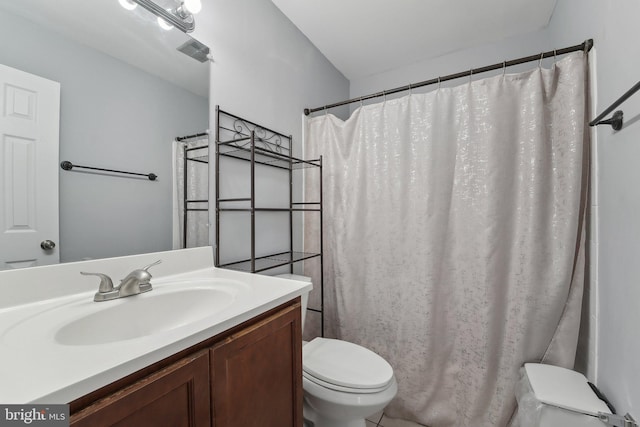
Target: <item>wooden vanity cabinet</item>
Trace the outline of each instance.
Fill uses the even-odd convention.
[[[289,309],[230,336],[212,348],[210,357],[212,377],[211,391],[214,427],[302,427],[302,384],[301,329],[300,310]]]
[[[144,427],[166,426],[261,427],[298,427],[302,425],[302,373],[300,304],[298,299],[264,314],[81,398],[71,402],[71,425],[75,427],[123,426]]]

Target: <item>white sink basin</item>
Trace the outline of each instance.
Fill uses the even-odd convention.
[[[154,294],[153,291],[143,294],[123,299],[120,304],[108,306],[104,309],[72,321],[61,327],[54,336],[56,342],[63,345],[90,345],[101,344],[132,339],[177,328],[201,319],[229,306],[235,298],[231,293],[224,290],[208,288],[201,288],[191,289],[187,288],[176,292]]]
[[[41,339],[63,346],[93,346],[137,339],[164,333],[192,324],[215,315],[232,305],[239,294],[247,293],[247,286],[240,282],[235,281],[210,279],[185,282],[165,283],[146,293],[104,302],[93,302],[91,296],[64,302],[27,318],[9,328],[2,336],[3,341],[10,344],[20,346],[24,341],[25,336]]]

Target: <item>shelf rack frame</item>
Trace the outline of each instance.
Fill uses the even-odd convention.
[[[275,131],[225,111],[216,105],[215,163],[215,210],[216,214],[215,235],[215,265],[220,268],[225,268],[253,273],[262,273],[278,267],[288,266],[292,274],[294,264],[303,261],[318,258],[320,265],[320,283],[316,283],[320,292],[320,309],[308,308],[308,310],[320,314],[320,323],[321,336],[324,336],[323,244],[320,236],[320,251],[316,253],[297,252],[293,250],[293,212],[312,212],[319,215],[319,232],[321,237],[323,232],[322,209],[322,157],[312,160],[303,160],[292,156],[292,136]],[[222,212],[250,212],[251,249],[249,258],[221,263],[221,241],[220,236]],[[289,235],[289,251],[256,255],[256,214],[261,212],[277,212],[288,213]],[[288,171],[289,207],[264,207],[256,205],[256,165],[272,167]],[[240,197],[220,198],[220,184],[221,180],[220,163],[222,158],[232,158],[250,163],[250,197]],[[293,202],[293,193],[294,171],[302,170],[315,167],[320,175],[319,202]],[[238,207],[236,203],[243,203],[245,207]]]

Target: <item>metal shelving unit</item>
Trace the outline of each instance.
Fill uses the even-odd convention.
[[[254,273],[266,272],[277,267],[289,266],[289,272],[293,273],[293,264],[306,260],[317,258],[320,263],[320,283],[314,284],[320,288],[320,309],[307,309],[319,313],[321,317],[321,335],[324,336],[322,257],[322,239],[318,253],[297,252],[293,250],[293,212],[307,212],[319,214],[320,234],[322,234],[322,187],[317,202],[293,202],[294,172],[310,168],[317,168],[322,182],[322,158],[311,160],[298,159],[292,156],[292,137],[272,130],[222,110],[216,106],[216,147],[215,159],[216,181],[216,237],[215,262],[218,267]],[[250,254],[248,258],[221,263],[221,250],[220,233],[222,212],[243,212],[250,213]],[[265,254],[256,254],[256,216],[262,212],[280,212],[288,216],[289,251]],[[256,205],[256,165],[271,167],[288,171],[289,203],[288,207],[264,207]],[[224,158],[229,158],[249,162],[250,168],[250,189],[248,197],[220,198],[220,165]]]

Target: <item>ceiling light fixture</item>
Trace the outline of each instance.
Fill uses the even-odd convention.
[[[171,29],[168,27],[175,27],[186,33],[192,32],[195,27],[195,21],[193,15],[201,10],[201,0],[181,0],[177,2],[178,6],[173,10],[166,10],[151,0],[129,0],[138,4],[158,17],[158,24],[164,29]]]
[[[174,28],[174,26],[170,24],[164,19],[160,17],[157,17],[157,22],[160,27],[161,28],[166,31],[168,31]]]
[[[131,0],[119,0],[120,5],[125,9],[130,11],[135,9],[137,6],[138,5]]]
[[[201,11],[202,7],[202,5],[201,0],[183,0],[182,4],[189,12],[193,14],[197,14]]]

